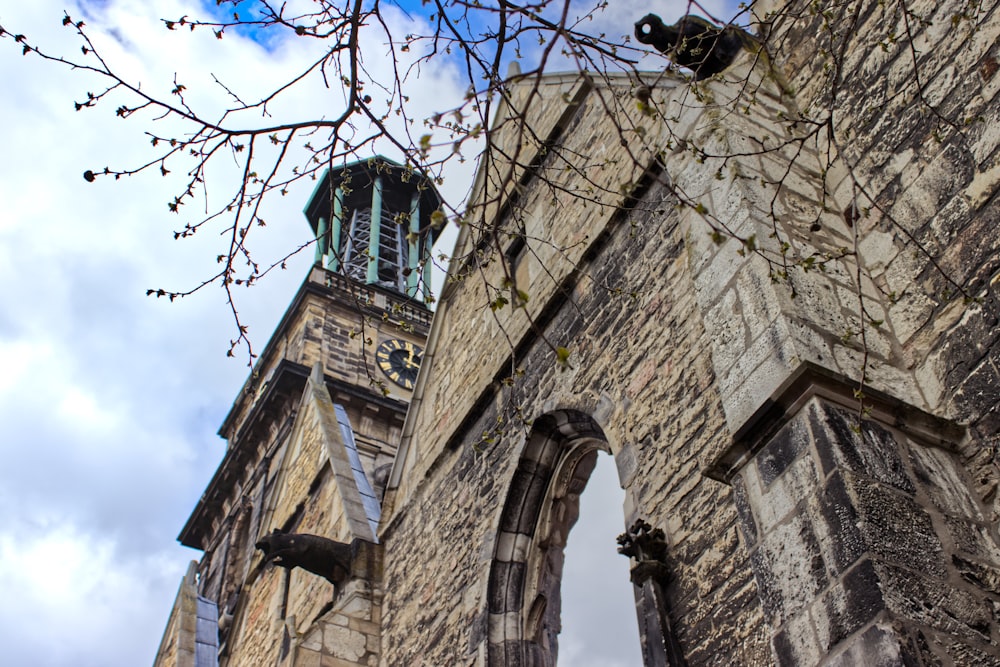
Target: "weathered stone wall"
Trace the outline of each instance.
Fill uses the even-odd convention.
[[[282,568],[273,567],[263,571],[255,572],[244,584],[240,593],[241,603],[237,608],[231,631],[226,643],[226,650],[220,663],[226,665],[277,664],[281,650],[283,626],[282,605],[286,573]]]
[[[337,274],[314,268],[267,346],[265,352],[243,390],[243,400],[237,401],[223,428],[224,436],[231,439],[240,431],[264,388],[282,361],[291,361],[309,369],[320,361],[328,377],[347,386],[356,387],[400,401],[401,410],[413,392],[386,380],[374,362],[374,351],[379,343],[390,338],[404,339],[423,346],[431,312],[398,296],[370,286],[357,285]],[[398,435],[390,431],[388,421],[376,419],[362,425],[360,411],[355,426],[369,441],[395,445]]]
[[[458,442],[443,453],[411,502],[383,532],[386,551],[386,612],[383,620],[385,664],[483,664],[489,632],[484,600],[502,508],[525,442],[525,427],[504,412],[506,405],[523,406],[525,420],[534,420],[552,411],[573,409],[596,419],[618,464],[627,495],[628,513],[667,528],[676,577],[670,591],[677,638],[692,664],[710,664],[723,654],[739,664],[768,664],[770,653],[755,585],[737,531],[729,487],[702,476],[701,469],[726,443],[725,427],[703,329],[696,306],[678,217],[661,212],[669,208],[665,189],[655,184],[641,200],[646,211],[616,221],[567,289],[544,335],[573,349],[569,368],[560,367],[546,341],[535,337],[516,361],[527,372],[509,389],[491,394],[477,417],[458,433]],[[498,415],[504,419],[502,432],[489,442],[479,442],[484,434],[496,431]]]
[[[429,357],[421,368],[424,404],[413,414],[415,438],[400,467],[398,499],[405,499],[434,463],[438,454],[495,378],[514,375],[515,369],[506,365],[510,352],[532,327],[525,313],[535,319],[563,288],[562,282],[575,271],[593,242],[599,237],[621,203],[648,166],[652,152],[640,144],[634,157],[615,126],[606,122],[606,106],[616,109],[625,124],[638,122],[629,79],[615,80],[614,87],[597,86],[581,76],[556,76],[540,81],[538,98],[527,109],[516,101],[525,95],[515,95],[514,107],[538,126],[530,135],[552,143],[557,138],[572,137],[564,150],[528,150],[541,142],[532,139],[519,158],[523,164],[509,180],[510,164],[486,162],[478,181],[480,206],[470,206],[470,222],[455,253],[462,260],[449,272],[452,280],[435,315],[440,340],[448,342],[448,360],[442,364]],[[504,287],[506,269],[499,256],[510,249],[511,241],[507,233],[532,239],[513,274],[527,277],[527,283]],[[504,203],[526,166],[536,160],[544,161],[543,171],[554,187],[515,188],[521,193],[511,210]],[[566,169],[567,162],[582,154],[595,156],[586,180],[578,177],[580,172]],[[523,307],[489,308],[500,297],[517,304],[516,288],[529,296]],[[499,223],[502,232],[494,237],[491,230],[498,221],[491,217],[507,209],[512,212]],[[518,122],[501,125],[518,140]]]
[[[896,3],[859,2],[829,8],[822,14],[814,13],[806,2],[758,3],[757,12],[773,21],[770,43],[775,63],[785,71],[799,107],[808,118],[825,119],[832,109],[845,192],[853,190],[866,214],[858,219],[858,250],[875,283],[892,298],[886,305],[885,325],[894,361],[917,377],[924,408],[970,426],[964,452],[983,497],[993,503],[992,517],[998,517],[994,453],[1000,424],[1000,364],[997,285],[1000,274],[1000,236],[996,229],[1000,203],[996,195],[1000,182],[1000,116],[998,62],[1000,55],[1000,7],[998,3],[922,2]],[[834,98],[827,94],[834,76],[841,80]],[[816,44],[814,49],[801,48],[804,42]]]
[[[331,612],[311,625],[309,632],[294,641],[286,663],[282,663],[282,667],[376,667],[380,650],[380,596],[372,590],[370,584],[362,580],[351,583]]]
[[[523,445],[517,418],[530,422],[554,410],[574,409],[596,418],[616,458],[627,493],[628,518],[640,517],[666,529],[677,574],[669,592],[675,638],[692,664],[707,664],[726,654],[746,664],[766,664],[771,656],[755,585],[740,543],[728,487],[703,477],[701,470],[725,448],[730,433],[712,366],[717,347],[704,330],[694,275],[718,277],[723,262],[705,263],[701,238],[689,248],[691,236],[710,238],[697,216],[676,214],[672,176],[686,176],[687,198],[717,193],[719,180],[700,154],[677,151],[667,157],[666,174],[653,170],[639,186],[654,149],[719,134],[718,122],[670,78],[653,95],[680,120],[670,128],[635,113],[629,86],[566,95],[579,109],[559,108],[564,153],[600,156],[586,178],[566,173],[554,149],[537,171],[560,184],[550,189],[539,176],[521,193],[514,220],[503,221],[503,229],[524,227],[527,251],[514,269],[530,299],[525,309],[545,328],[535,335],[516,309],[488,312],[489,287],[502,284],[499,262],[472,261],[473,270],[442,304],[437,324],[447,360],[426,365],[428,395],[415,415],[416,441],[407,452],[395,508],[382,531],[387,544],[386,664],[416,658],[443,663],[458,661],[461,651],[496,664],[496,656],[486,656],[490,621],[482,615],[500,512]],[[743,208],[740,173],[722,175],[729,188],[720,198],[732,209]],[[447,619],[433,608],[434,592],[445,590],[464,602],[460,613],[452,607]],[[562,345],[572,351],[567,369],[558,364],[552,348]],[[446,556],[448,561],[416,573],[413,564]],[[404,628],[419,627],[428,640],[415,642]],[[426,541],[428,533],[450,546],[444,553]],[[621,192],[642,194],[638,202],[624,199]],[[608,106],[617,111],[616,122],[608,121]],[[762,402],[769,391],[757,389],[754,396]],[[739,262],[732,247],[724,259]],[[603,203],[586,195],[592,187]],[[707,256],[718,257],[710,240]],[[754,335],[766,333],[766,319]],[[512,375],[513,388],[501,389]]]
[[[815,664],[839,647],[841,651],[834,664],[871,664],[876,647],[900,661],[918,656],[928,664],[992,665],[1000,661],[996,653],[997,634],[988,596],[984,596],[981,577],[1000,554],[968,479],[949,452],[870,421],[859,423],[856,409],[847,409],[813,398],[736,478],[737,503],[744,519],[743,528],[759,578],[765,611],[777,631],[774,640],[776,656],[783,665]]]
[[[415,409],[411,411],[381,533],[387,545],[383,664],[506,664],[541,650],[513,645],[527,634],[530,601],[518,598],[535,541],[535,503],[516,530],[507,527],[510,501],[526,483],[546,489],[546,475],[524,476],[531,425],[548,415],[578,414],[592,420],[615,457],[627,495],[626,518],[641,517],[666,531],[674,577],[667,589],[671,633],[688,663],[811,664],[834,656],[839,664],[863,663],[890,646],[899,660],[997,662],[996,623],[987,611],[1000,603],[995,526],[979,502],[995,503],[998,373],[995,285],[1000,274],[996,212],[996,91],[997,5],[909,2],[912,15],[872,1],[837,5],[771,2],[754,11],[775,10],[772,59],[745,57],[721,77],[692,87],[670,78],[650,93],[651,117],[635,113],[629,86],[553,77],[533,117],[535,135],[500,122],[501,132],[530,137],[516,167],[485,161],[477,191],[484,217],[469,221],[434,329]],[[873,418],[884,427],[859,425],[861,462],[897,452],[911,486],[897,489],[872,470],[820,468],[809,484],[757,480],[753,503],[745,490],[752,466],[764,465],[784,424],[807,420],[806,398],[788,394],[804,369],[823,369],[837,386],[837,402],[868,418],[871,398],[883,391],[897,407]],[[799,428],[785,452],[813,451],[822,462],[853,445],[845,420],[830,442]],[[838,532],[809,513],[859,517],[858,552],[847,559],[849,525]],[[589,156],[593,167],[583,172],[561,169],[560,154]],[[874,437],[879,428],[902,429],[896,440]],[[556,346],[571,351],[567,366],[558,362]],[[736,530],[736,507],[752,518]],[[919,541],[896,524],[921,527]],[[726,482],[735,479],[743,495],[734,499]],[[510,250],[519,235],[526,249]]]
[[[291,647],[320,623],[347,623],[348,612],[332,610],[335,586],[315,574],[263,564],[255,542],[274,528],[317,535],[351,544],[361,531],[361,539],[375,539],[355,489],[353,496],[342,487],[355,483],[334,412],[333,400],[343,407],[353,427],[361,463],[370,480],[393,460],[409,391],[390,383],[373,363],[373,350],[385,338],[402,338],[422,345],[429,312],[384,291],[352,283],[326,271],[314,269],[283,319],[222,429],[230,441],[226,456],[181,538],[206,551],[199,567],[199,593],[217,602],[221,617],[221,658],[229,664],[272,664],[289,659]],[[355,620],[371,624],[378,611],[376,573],[366,571],[368,609]],[[319,364],[322,380],[306,380],[308,365]],[[367,651],[361,665],[374,658]]]
[[[227,634],[225,655],[231,664],[300,664],[296,648],[303,639],[310,646],[318,641],[317,656],[347,651],[362,665],[377,659],[378,637],[372,643],[365,639],[377,614],[378,572],[374,565],[348,571],[340,586],[354,591],[349,596],[320,574],[299,568],[285,569],[275,563],[261,562],[260,554],[254,553],[255,567],[243,578]],[[262,511],[251,541],[275,529],[290,533],[318,536],[355,546],[363,552],[363,564],[376,559],[373,533],[365,513],[329,392],[319,363],[305,386],[288,441],[271,465]],[[342,625],[348,628],[343,641],[331,639]],[[302,659],[312,649],[305,648]]]

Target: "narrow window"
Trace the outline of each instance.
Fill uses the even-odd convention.
[[[569,667],[632,667],[643,664],[637,623],[634,590],[629,578],[629,562],[617,552],[616,538],[624,529],[623,506],[625,493],[620,487],[613,457],[600,453],[596,466],[580,499],[579,519],[571,531],[566,546],[562,582],[562,631],[559,636],[558,665]]]

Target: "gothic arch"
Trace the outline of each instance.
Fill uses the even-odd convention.
[[[555,667],[557,652],[556,638],[560,629],[560,587],[564,549],[569,531],[579,515],[579,498],[595,465],[599,450],[611,453],[604,432],[590,416],[572,409],[550,413],[536,419],[510,484],[502,512],[489,579],[487,600],[489,617],[488,660],[490,667],[522,666],[527,667]]]

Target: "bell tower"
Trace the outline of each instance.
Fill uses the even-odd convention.
[[[436,236],[441,201],[432,184],[419,173],[379,156],[325,172],[304,211],[316,239],[315,261],[218,431],[228,444],[222,462],[179,536],[181,543],[205,552],[184,579],[156,660],[155,666],[305,664],[326,650],[314,640],[327,628],[360,627],[350,638],[358,648],[356,663],[364,666],[377,657],[381,554],[377,534],[382,492],[397,446],[430,324],[430,250]],[[310,568],[309,549],[328,550],[333,570]]]
[[[368,285],[374,285],[421,299],[429,296],[430,247],[435,237],[431,216],[440,207],[440,199],[427,181],[410,170],[382,158],[355,163],[333,173],[328,171],[304,211],[317,238],[316,263],[331,271]]]

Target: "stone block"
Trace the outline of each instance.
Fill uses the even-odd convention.
[[[886,606],[897,618],[929,627],[963,640],[990,641],[993,616],[985,600],[957,588],[948,580],[932,578],[915,572],[875,561],[874,565],[881,584]]]
[[[523,645],[519,642],[510,641],[497,644],[492,646],[488,658],[488,667],[527,667],[523,660]]]
[[[818,541],[809,524],[799,515],[792,515],[789,519],[764,536],[750,558],[765,615],[772,626],[778,626],[808,607],[820,591],[827,586],[827,578]]]
[[[519,612],[523,604],[523,590],[521,584],[524,579],[525,562],[507,562],[495,561],[490,574],[490,598],[488,602],[491,613]]]
[[[741,359],[730,369],[716,368],[719,379],[719,386],[727,419],[727,424],[734,434],[782,384],[801,361],[797,350],[782,322],[778,320],[771,329],[750,344]]]
[[[370,636],[377,636],[380,630],[379,624],[371,621],[355,618],[351,618],[348,625],[349,628],[363,633]]]
[[[959,159],[949,155],[943,155],[938,159],[933,159],[920,166],[920,175],[890,209],[890,213],[895,220],[907,222],[931,220],[951,196],[972,178],[969,170],[971,166],[967,160]],[[947,147],[945,151],[953,150]]]
[[[995,646],[984,644],[976,645],[956,640],[950,636],[928,632],[924,638],[928,646],[927,655],[924,659],[926,664],[934,664],[948,660],[951,660],[954,665],[962,667],[1000,667],[1000,658],[997,654]],[[931,654],[931,648],[935,650]]]
[[[321,654],[313,650],[304,649],[300,646],[294,653],[294,667],[321,667],[321,662],[322,658]]]
[[[925,398],[928,410],[937,414],[942,414],[942,403],[946,396],[946,387],[943,379],[947,376],[946,350],[939,349],[927,355],[920,364],[914,367],[913,374],[920,391]]]
[[[859,525],[864,540],[871,552],[881,559],[904,566],[928,576],[943,578],[946,574],[943,549],[929,514],[910,497],[865,478],[852,475],[846,478],[848,490],[855,502],[860,520]]]
[[[1000,373],[998,369],[998,364],[988,357],[974,367],[955,392],[954,397],[955,402],[962,407],[965,418],[974,421],[996,403],[996,396],[1000,396]]]
[[[988,563],[1000,564],[1000,549],[986,524],[961,519],[951,516],[944,516],[943,521],[952,544],[956,549],[965,554],[970,555]]]
[[[323,649],[325,655],[331,655],[357,663],[366,653],[366,637],[364,633],[358,632],[345,627],[328,624],[323,629]]]
[[[495,556],[497,560],[511,562],[525,560],[531,541],[530,537],[521,533],[502,532],[497,538],[496,552]]]
[[[793,420],[779,431],[756,455],[755,462],[761,482],[766,489],[771,486],[774,481],[783,475],[802,453],[807,450],[808,440],[809,435],[801,421]],[[815,486],[816,480],[814,476],[803,483]]]
[[[918,667],[920,663],[909,646],[902,645],[895,628],[878,624],[872,626],[859,636],[853,639],[843,651],[830,660],[827,664],[834,667]]]
[[[801,318],[812,323],[816,329],[836,335],[840,335],[851,328],[842,307],[838,286],[823,272],[817,270],[806,272],[800,271],[793,273],[791,283],[797,295],[793,302],[796,314]]]
[[[319,622],[302,638],[299,645],[300,649],[307,651],[319,652],[322,648],[322,628],[326,623]]]
[[[756,516],[762,533],[766,533],[789,516],[802,514],[804,502],[815,493],[819,483],[813,458],[806,454],[793,459],[783,471],[781,475],[773,480],[769,488],[762,490],[760,497],[752,500],[756,511]],[[794,437],[801,434],[804,429],[790,429],[786,427],[783,432]],[[786,449],[782,454],[789,454]]]
[[[626,442],[621,444],[620,450],[614,455],[614,459],[618,472],[619,480],[624,489],[631,485],[633,477],[637,471],[637,465],[635,449],[631,443]]]
[[[913,484],[906,474],[899,451],[899,446],[892,434],[871,420],[860,421],[856,413],[849,413],[845,409],[814,400],[807,408],[807,416],[823,474],[828,474],[837,469],[844,469],[867,476],[909,494],[915,491]]]
[[[810,501],[808,509],[809,516],[818,540],[825,563],[831,576],[838,576],[857,561],[866,552],[867,547],[858,525],[859,518],[852,499],[848,493],[842,474],[838,472],[831,475],[824,485]]]
[[[788,330],[790,339],[800,360],[811,362],[823,367],[835,368],[835,358],[834,345],[839,343],[839,337],[816,326],[813,322],[796,317],[785,318],[784,325]]]
[[[511,498],[524,498],[523,503],[509,503],[505,508],[500,527],[502,531],[520,533],[527,535],[533,535],[535,527],[534,523],[547,486],[548,478],[548,471],[539,468],[530,462],[526,462],[525,467],[519,468],[515,473],[509,492]]]
[[[693,211],[686,211],[681,216],[687,230],[685,247],[692,270],[695,292],[698,302],[703,308],[711,307],[729,287],[738,272],[745,270],[768,275],[768,269],[765,262],[755,256],[748,259],[740,253],[743,245],[733,239],[724,240],[720,245],[716,243],[713,236],[713,227]],[[751,224],[747,211],[737,212],[730,222],[730,229],[737,233],[744,230],[744,236],[754,232],[750,231]]]
[[[951,558],[952,565],[963,580],[979,589],[995,595],[1000,594],[1000,568],[986,565],[966,559],[953,554]]]
[[[883,392],[911,405],[924,407],[924,402],[916,383],[915,379],[911,373],[883,360],[870,358],[866,359],[861,349],[838,345],[833,348],[835,360],[834,370],[848,377],[859,378],[863,370],[867,379],[865,386]]]
[[[477,651],[479,647],[485,643],[488,637],[489,619],[489,613],[484,609],[473,618],[470,625],[468,648],[468,653],[473,653]]]
[[[835,651],[838,645],[876,618],[885,608],[880,583],[870,560],[865,559],[850,570],[823,595],[811,611],[824,654]]]
[[[750,501],[747,495],[744,479],[741,475],[737,475],[732,481],[733,495],[733,499],[740,521],[740,529],[747,549],[752,548],[756,544],[758,536],[758,532],[756,523],[754,519]]]
[[[765,272],[757,270],[739,272],[737,278],[736,287],[741,298],[738,304],[740,312],[732,313],[741,317],[747,328],[750,340],[754,340],[765,332],[774,320],[781,316],[783,308],[787,306],[787,299],[777,291],[776,287]]]
[[[772,640],[775,661],[776,665],[791,667],[817,664],[823,656],[823,649],[807,614],[803,614],[788,621],[783,628],[776,633]]]
[[[864,236],[859,243],[858,250],[867,270],[874,276],[880,275],[885,268],[899,252],[896,247],[893,236],[880,230],[873,230]]]
[[[337,656],[327,655],[323,655],[321,661],[321,667],[359,667],[368,663],[364,662],[341,658]]]
[[[713,361],[718,368],[727,369],[733,367],[745,352],[748,341],[748,337],[744,321],[741,315],[742,304],[735,289],[729,289],[723,293],[716,304],[705,313],[705,324],[712,337]]]

